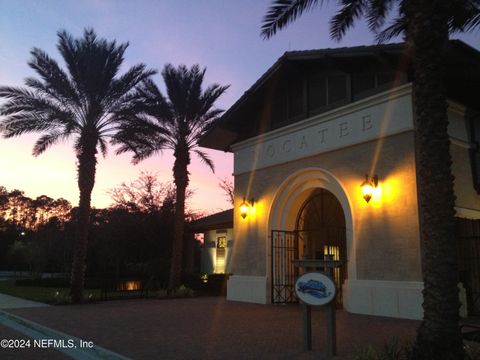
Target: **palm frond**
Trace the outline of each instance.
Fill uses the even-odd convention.
[[[56,143],[60,139],[68,137],[68,134],[61,132],[57,131],[53,131],[49,133],[42,136],[37,140],[35,144],[32,152],[34,156],[37,156],[44,152],[47,148]]]
[[[305,11],[310,10],[320,2],[320,5],[323,4],[323,0],[274,0],[271,5],[262,21],[261,36],[265,39],[272,37],[276,32],[292,22]]]
[[[35,132],[41,132],[45,131],[52,130],[52,126],[46,121],[44,116],[42,116],[35,114],[27,114],[19,115],[15,114],[8,117],[3,120],[0,129],[3,134],[4,138],[9,138],[18,136],[22,135],[26,133]]]
[[[181,65],[176,68],[169,64],[167,64],[162,72],[162,76],[164,80],[167,91],[167,95],[172,108],[176,115],[182,117],[186,115],[188,107],[189,97],[189,92],[191,87],[192,79],[189,74],[189,70],[185,65]]]
[[[113,79],[112,83],[107,95],[103,101],[107,110],[114,109],[119,105],[130,100],[128,95],[143,81],[156,73],[156,71],[152,69],[147,69],[145,64],[137,64],[129,69],[127,72],[117,79]]]
[[[171,104],[167,100],[162,93],[151,79],[145,79],[142,83],[138,90],[138,94],[142,99],[143,103],[142,104],[144,112],[149,115],[155,118],[164,122],[174,117]]]
[[[450,13],[449,28],[450,32],[459,32],[472,31],[480,25],[480,0],[450,0]]]
[[[193,150],[200,159],[211,169],[214,174],[215,172],[214,163],[206,153],[200,150],[196,149]]]
[[[129,94],[128,104],[122,106],[115,115],[119,122],[118,131],[112,140],[112,144],[119,145],[116,153],[133,152],[133,162],[136,163],[152,155],[165,149],[176,149],[182,144],[190,151],[197,146],[199,137],[205,132],[205,128],[224,111],[213,108],[215,102],[226,90],[229,86],[211,85],[203,92],[202,85],[206,69],[201,69],[197,64],[189,68],[183,65],[177,67],[167,64],[161,73],[167,89],[167,98],[163,95],[154,82],[149,78],[142,81],[135,91]],[[201,150],[198,154],[207,165],[213,168],[213,163]]]
[[[343,7],[334,15],[330,21],[330,33],[331,37],[335,40],[340,41],[348,29],[352,27],[355,20],[362,16],[366,8],[366,4],[365,0],[358,0],[354,1],[342,0]]]
[[[35,93],[24,88],[14,87],[4,86],[0,86],[0,97],[1,97],[15,101],[22,100],[28,98],[34,98],[36,97]],[[2,108],[2,114],[3,112],[3,106]]]
[[[221,86],[218,84],[213,84],[206,89],[203,94],[200,98],[200,102],[203,106],[199,109],[199,113],[203,116],[210,110],[221,95],[223,95],[230,86],[231,85]]]
[[[68,129],[73,130],[76,126],[72,119],[73,115],[66,109],[59,107],[57,103],[51,101],[47,98],[39,96],[27,89],[10,87],[0,87],[0,96],[9,100],[1,106],[0,114],[6,116],[2,120],[2,125],[1,129],[5,137],[9,137],[21,135],[28,132],[41,132],[54,129]]]
[[[104,158],[107,156],[108,151],[107,142],[103,139],[105,138],[100,137],[99,140],[98,144],[100,148],[101,153]]]
[[[369,0],[367,6],[366,18],[369,30],[374,33],[378,33],[379,29],[384,25],[387,17],[395,3],[395,0]]]
[[[78,157],[88,144],[98,146],[98,150],[105,156],[107,152],[107,138],[113,135],[128,119],[147,117],[147,109],[157,107],[154,111],[159,112],[158,90],[151,86],[148,80],[156,72],[141,64],[133,66],[120,76],[118,75],[128,43],[120,44],[97,37],[93,29],[86,29],[81,38],[75,38],[65,31],[59,31],[57,47],[66,64],[66,70],[62,69],[57,62],[41,49],[32,48],[29,64],[38,76],[25,79],[26,88],[0,87],[0,97],[6,100],[0,107],[0,115],[4,115],[0,122],[0,131],[6,138],[30,132],[38,132],[43,133],[33,148],[34,155],[40,154],[59,139],[77,133],[74,148]],[[148,149],[150,143],[164,143],[165,131],[156,129],[153,135],[138,132],[137,143],[145,142],[144,149]],[[137,158],[145,156],[146,150],[138,152]],[[125,138],[128,133],[128,129],[119,133]],[[150,98],[144,96],[151,91]],[[168,102],[163,101],[162,106]]]
[[[69,103],[73,102],[75,106],[80,106],[81,101],[78,93],[65,72],[60,67],[56,61],[48,56],[45,52],[37,48],[33,48],[31,52],[32,58],[29,62],[29,66],[37,72],[43,80],[43,83],[37,80],[31,78],[27,78],[26,85],[29,86],[49,95],[62,103]]]
[[[205,123],[206,122],[210,124],[210,123],[217,120],[224,111],[223,109],[215,109],[217,108],[207,111],[207,112],[204,116]]]
[[[170,133],[148,117],[138,116],[134,118],[132,117],[125,119],[120,123],[118,131],[112,138],[111,144],[120,145],[116,152],[118,154],[130,151],[134,152],[133,162],[136,163],[142,160],[156,152],[167,148],[171,148],[169,141]]]
[[[478,13],[478,14],[474,16],[466,22],[465,27],[464,26],[466,32],[472,31],[480,27],[480,13]]]
[[[165,139],[159,139],[155,142],[156,146],[152,146],[152,142],[141,138],[133,138],[130,136],[122,137],[122,134],[117,134],[114,140],[113,139],[114,143],[120,145],[117,149],[116,152],[117,155],[127,152],[133,152],[132,163],[137,164],[141,161],[151,156],[156,153],[160,153],[167,148]]]
[[[99,101],[107,95],[113,80],[117,74],[124,59],[123,56],[125,51],[128,46],[128,43],[117,45],[115,41],[108,42],[104,39],[98,39],[95,33],[92,29],[86,29],[82,38],[74,39],[65,31],[59,31],[57,34],[59,39],[58,48],[67,65],[68,69],[73,81],[82,94],[90,100],[94,100]]]
[[[405,17],[399,17],[392,20],[391,24],[385,28],[376,35],[376,40],[380,43],[384,43],[391,39],[406,33],[407,27],[408,27],[408,23]]]

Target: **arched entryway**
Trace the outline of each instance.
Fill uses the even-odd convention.
[[[297,237],[298,255],[300,259],[323,259],[328,255],[334,260],[340,260],[345,263],[342,267],[334,269],[333,274],[334,279],[337,286],[337,305],[342,307],[342,286],[346,276],[346,230],[344,213],[341,205],[337,198],[329,191],[325,189],[316,189],[304,203],[300,209],[297,220],[295,232]]]
[[[297,301],[294,292],[294,282],[299,274],[292,261],[303,257],[312,258],[323,258],[325,254],[330,254],[339,259],[345,261],[345,265],[334,274],[340,291],[339,304],[343,301],[341,290],[343,281],[347,278],[355,279],[355,253],[353,247],[353,225],[350,201],[342,185],[331,173],[319,168],[307,168],[291,175],[282,183],[274,197],[269,214],[269,224],[268,229],[271,241],[269,250],[271,298],[271,303],[284,303]]]

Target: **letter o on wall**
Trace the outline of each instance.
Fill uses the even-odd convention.
[[[273,157],[275,154],[275,149],[273,145],[269,145],[266,150],[266,152],[269,157]]]

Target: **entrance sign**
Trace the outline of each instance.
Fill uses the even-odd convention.
[[[304,274],[298,278],[295,284],[295,291],[298,298],[306,304],[314,306],[320,306],[328,304],[335,298],[336,292],[336,287],[334,281],[328,276],[322,273],[316,272],[310,272]]]
[[[309,272],[302,275],[295,283],[295,291],[297,295],[303,302],[303,322],[304,350],[308,351],[312,349],[311,328],[311,305],[327,305],[327,321],[326,344],[327,346],[326,359],[330,359],[336,355],[336,328],[335,303],[331,301],[335,298],[336,292],[335,282],[331,278],[334,269],[340,267],[344,261],[333,260],[331,255],[326,255],[324,260],[314,259],[293,259],[294,267],[301,267],[304,269],[314,269],[326,271],[326,274],[318,272]]]

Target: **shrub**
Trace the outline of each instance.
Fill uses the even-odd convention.
[[[182,285],[178,288],[173,290],[162,289],[158,290],[157,295],[158,298],[180,298],[191,297],[195,296],[195,291],[190,288],[185,286],[186,285]]]
[[[70,291],[66,289],[60,289],[56,291],[55,290],[54,297],[52,303],[56,305],[60,305],[71,304],[72,302]],[[84,301],[87,302],[93,302],[97,300],[95,295],[91,292],[85,291],[83,295]]]
[[[203,295],[216,296],[224,296],[226,293],[226,285],[230,274],[204,274],[200,275],[189,275],[184,277],[184,284],[188,287]]]
[[[356,348],[354,352],[353,359],[356,360],[377,360],[379,359],[377,351],[371,346],[369,345],[368,347]]]
[[[478,346],[472,346],[466,345],[465,348],[465,360],[480,360],[480,347]]]
[[[370,345],[367,347],[362,348],[358,348],[355,350],[353,359],[356,360],[407,360],[411,359],[412,347],[410,343],[407,343],[403,345],[399,343],[398,339],[394,338],[388,342],[384,344],[383,351],[379,352]]]

